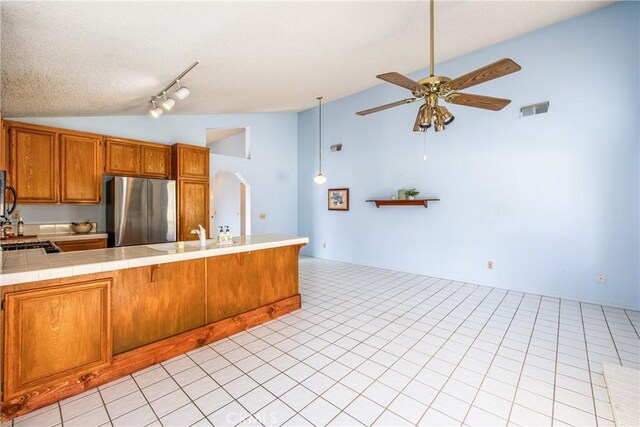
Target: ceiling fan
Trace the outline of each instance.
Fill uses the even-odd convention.
[[[453,104],[495,111],[499,111],[512,101],[507,99],[457,92],[461,90],[519,71],[521,67],[511,59],[505,58],[454,79],[443,76],[436,76],[434,71],[434,0],[430,0],[430,76],[417,81],[411,79],[397,72],[389,72],[375,77],[410,90],[413,97],[365,110],[355,113],[361,116],[366,115],[423,99],[425,102],[420,108],[412,131],[426,132],[433,124],[436,132],[441,131],[454,120],[454,116],[450,113],[446,107],[438,105],[440,99]]]

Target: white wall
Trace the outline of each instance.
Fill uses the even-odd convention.
[[[149,116],[17,118],[13,120],[117,136],[167,144],[178,142],[205,146],[206,129],[221,128],[251,127],[252,159],[243,159],[212,155],[210,173],[212,177],[219,171],[240,172],[252,185],[252,234],[279,233],[295,235],[297,231],[297,115],[293,113],[265,113],[261,114],[196,115],[167,114],[155,119]],[[104,230],[104,206],[83,207],[70,205],[50,206],[20,205],[26,223],[45,222],[67,222],[87,217],[91,219],[97,218],[99,229]],[[258,218],[259,213],[265,213],[267,217],[263,220]]]
[[[467,90],[471,92],[513,99],[512,103],[499,113],[452,105],[448,106],[457,118],[443,133],[428,132],[428,160],[423,160],[423,135],[411,133],[418,102],[364,117],[355,116],[354,112],[408,97],[408,91],[390,84],[384,84],[323,106],[324,132],[323,170],[329,181],[321,187],[311,181],[317,170],[317,108],[298,114],[299,150],[299,234],[312,237],[303,253],[319,257],[395,269],[549,295],[640,308],[639,239],[639,158],[639,95],[639,2],[622,2],[597,11],[438,65],[435,72],[454,77],[507,56],[520,64],[523,71]],[[422,195],[442,198],[427,208],[391,207],[376,208],[365,199],[390,197],[398,188],[417,187]],[[327,211],[327,188],[350,187],[350,212]],[[550,100],[550,113],[520,120],[519,107]],[[331,153],[328,146],[343,142],[343,151]],[[595,283],[598,272],[606,274],[606,285]],[[411,74],[415,79],[428,75],[427,69]],[[393,70],[393,63],[389,69],[371,70],[372,75]],[[489,259],[496,264],[493,270],[486,269]]]

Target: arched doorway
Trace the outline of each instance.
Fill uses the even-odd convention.
[[[218,234],[220,226],[229,226],[231,232],[233,236],[245,236],[251,234],[251,223],[250,186],[244,177],[239,172],[234,172],[220,171],[213,177],[211,185],[211,235],[214,239]]]

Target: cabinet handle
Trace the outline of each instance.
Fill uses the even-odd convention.
[[[154,265],[151,270],[151,274],[150,283],[155,283],[156,274],[157,270],[161,267],[158,265]]]

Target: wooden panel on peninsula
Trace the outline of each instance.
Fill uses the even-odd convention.
[[[298,290],[298,263],[297,259],[299,247],[293,245],[285,247],[207,258],[207,322],[209,323],[234,316],[297,294]]]
[[[206,279],[205,270],[206,259],[191,260],[122,270],[113,288],[113,353],[117,354],[205,325],[205,304],[204,300]]]

